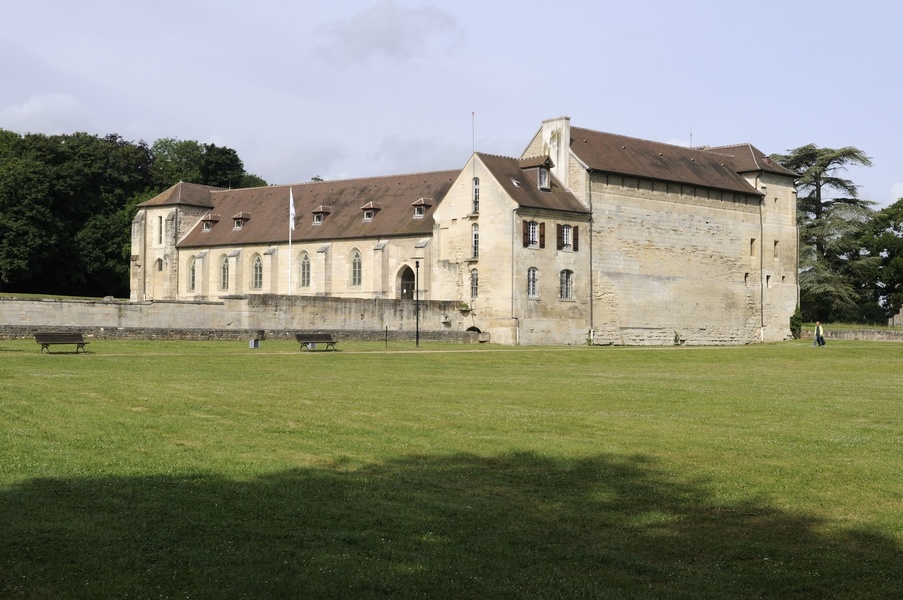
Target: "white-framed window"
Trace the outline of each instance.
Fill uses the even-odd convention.
[[[228,290],[230,282],[229,261],[228,257],[224,256],[221,261],[220,272],[220,290]]]
[[[324,213],[314,213],[313,216],[313,223],[314,225],[318,225],[322,223],[324,219]]]
[[[234,219],[234,224],[233,229],[238,230],[242,229],[244,223],[244,219]]]
[[[470,271],[470,284],[471,298],[477,298],[479,290],[479,277],[477,268]]]
[[[211,231],[212,227],[212,222],[210,221],[204,221],[202,227],[202,231],[207,232]]]
[[[414,218],[423,218],[423,217],[425,213],[425,207],[421,205],[419,205],[414,207]]]
[[[527,272],[527,298],[538,298],[538,270],[534,267],[530,267]]]
[[[539,189],[546,191],[551,189],[549,171],[549,169],[545,167],[540,167],[538,171],[539,185]]]
[[[574,275],[573,271],[565,269],[560,272],[560,299],[565,300],[570,300],[574,298]]]
[[[197,261],[195,257],[192,257],[189,262],[188,277],[188,292],[194,292],[196,288],[196,271]]]
[[[360,286],[362,282],[362,258],[361,253],[357,250],[353,250],[351,257],[351,286]]]
[[[569,225],[562,225],[561,229],[562,235],[562,248],[566,249],[570,249],[572,246],[572,227]]]
[[[163,245],[164,229],[164,222],[162,216],[158,216],[158,244]]]
[[[474,177],[472,181],[472,213],[479,213],[480,185],[480,181],[478,177]]]
[[[301,256],[300,265],[300,287],[310,287],[311,283],[311,260],[309,255],[307,252],[303,252]]]
[[[545,248],[545,223],[541,223],[533,221],[523,221],[523,247],[534,247]]]
[[[368,222],[373,220],[374,216],[374,210],[372,209],[367,209],[363,210],[363,221]]]
[[[255,256],[255,257],[252,263],[252,289],[259,290],[263,288],[263,264],[260,256]]]
[[[472,253],[471,257],[475,259],[479,258],[479,226],[476,224],[472,224]]]

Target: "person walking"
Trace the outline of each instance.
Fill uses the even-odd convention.
[[[816,321],[814,333],[813,347],[820,347],[825,345],[824,334],[824,329],[820,322],[821,321]]]

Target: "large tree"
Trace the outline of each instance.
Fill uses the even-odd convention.
[[[903,305],[903,197],[895,203],[879,211],[865,228],[861,239],[863,247],[872,260],[870,264],[870,280],[874,281],[873,292],[875,298],[887,317],[891,317],[899,313]]]
[[[776,154],[770,158],[800,174],[797,185],[800,243],[800,290],[802,315],[808,320],[836,321],[841,320],[861,320],[867,318],[869,295],[863,288],[861,274],[867,267],[861,263],[859,247],[855,242],[859,229],[872,218],[871,202],[858,198],[858,189],[853,181],[841,175],[851,166],[871,166],[871,159],[862,151],[855,147],[823,148],[810,144],[789,151],[786,155]]]

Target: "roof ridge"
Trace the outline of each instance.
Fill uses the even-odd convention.
[[[650,144],[655,144],[685,150],[693,151],[701,153],[706,153],[705,147],[711,149],[709,146],[686,146],[673,143],[647,139],[621,134],[600,131],[587,128],[573,127],[571,129],[572,133],[576,129],[581,129],[587,132],[610,136]]]
[[[275,184],[265,187],[284,187],[295,186],[316,185],[334,183],[343,183],[366,180],[379,179],[388,179],[404,177],[409,177],[421,175],[437,175],[451,173],[459,173],[461,169],[446,169],[448,170],[426,171],[422,171],[384,175],[377,175],[356,177],[352,177],[341,179],[332,179],[320,181],[310,181],[281,184]],[[249,190],[254,188],[245,188]]]

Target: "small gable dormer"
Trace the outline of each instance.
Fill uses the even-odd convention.
[[[244,225],[250,218],[250,213],[242,211],[238,213],[232,217],[233,221],[233,229],[238,230],[242,229]]]
[[[524,173],[535,180],[537,188],[541,191],[551,191],[552,187],[551,182],[551,170],[555,165],[549,156],[538,156],[520,159],[520,166]]]
[[[326,216],[331,213],[333,207],[324,205],[320,205],[312,211],[313,219],[313,225],[319,225],[324,221]]]
[[[413,218],[417,219],[424,217],[426,212],[432,205],[432,198],[427,198],[421,197],[411,205],[414,207],[414,211]]]
[[[202,227],[202,232],[207,232],[211,231],[213,227],[220,219],[220,215],[216,214],[209,213],[201,219]]]
[[[371,201],[361,207],[362,213],[362,217],[364,222],[369,222],[373,220],[376,214],[382,207],[380,202],[375,202]]]

